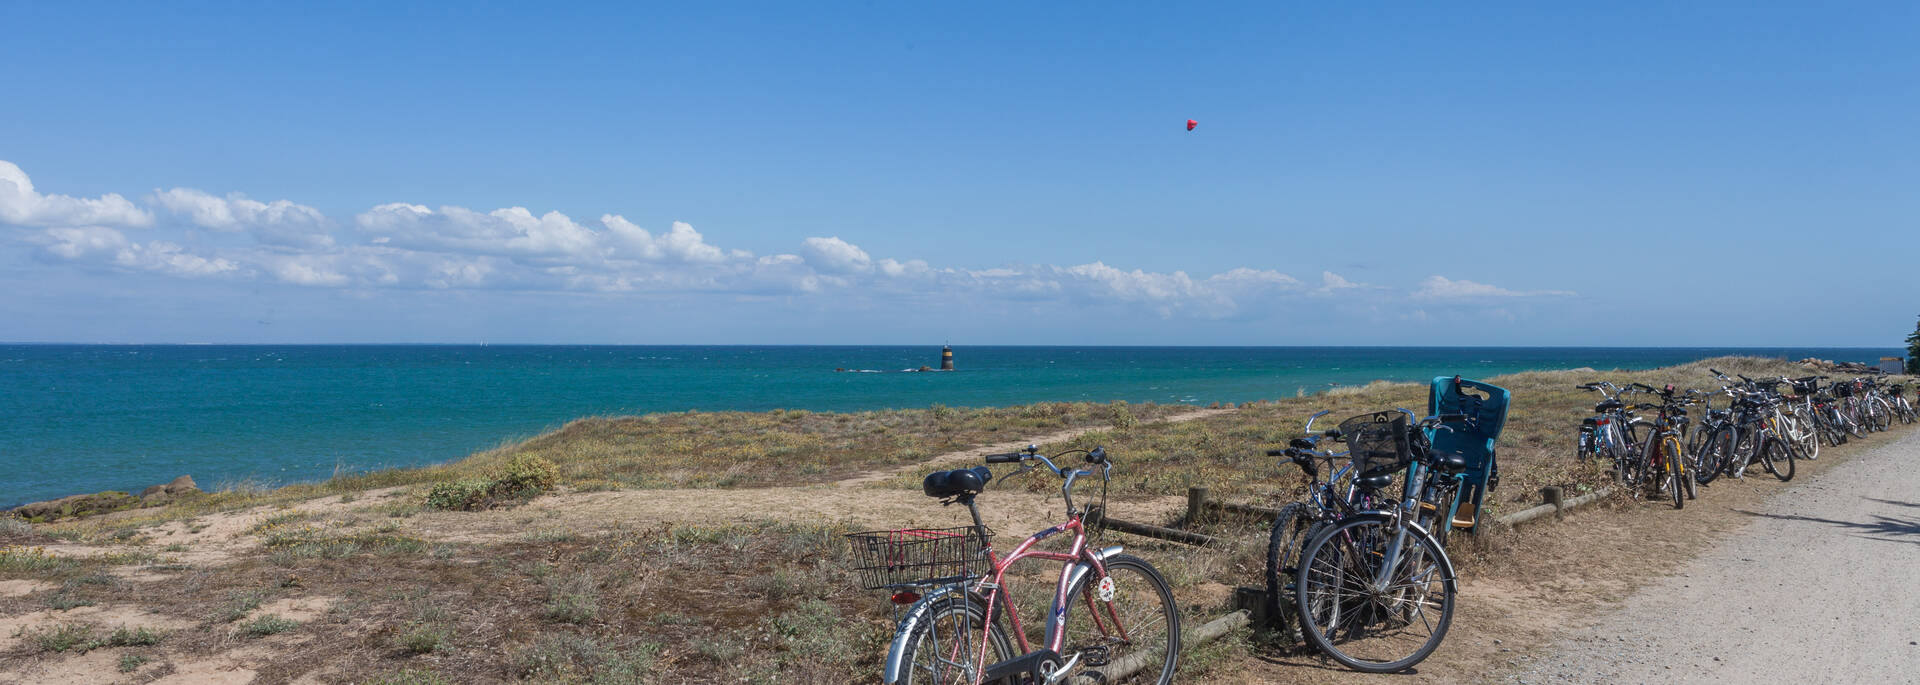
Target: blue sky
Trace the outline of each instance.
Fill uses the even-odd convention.
[[[1193,8],[1104,4],[710,4],[536,6],[5,3],[0,14],[0,340],[114,342],[997,343],[1076,344],[1895,345],[1913,328],[1920,12],[1913,4],[1693,3],[1619,6],[1264,3]]]

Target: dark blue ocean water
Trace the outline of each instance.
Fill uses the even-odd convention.
[[[0,506],[102,489],[136,489],[189,473],[205,488],[248,479],[276,483],[324,478],[335,472],[447,461],[584,416],[687,410],[762,410],[781,408],[839,411],[930,406],[993,406],[1059,400],[1202,403],[1276,398],[1379,379],[1416,380],[1457,373],[1474,376],[1547,368],[1647,368],[1724,354],[1867,361],[1901,352],[1893,349],[1277,348],[956,347],[958,373],[836,373],[835,368],[893,370],[938,365],[939,347],[705,346],[164,346],[0,345]]]

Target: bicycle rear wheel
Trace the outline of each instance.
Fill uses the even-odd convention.
[[[1305,503],[1294,502],[1282,507],[1270,532],[1266,561],[1266,579],[1269,619],[1275,631],[1286,644],[1293,644],[1301,639],[1294,616],[1290,586],[1295,575],[1300,550],[1307,540],[1306,532],[1311,523]]]
[[[985,624],[985,603],[976,597],[948,597],[934,603],[924,618],[915,626],[900,655],[902,670],[898,683],[906,685],[972,685],[986,666],[1017,656],[1010,640],[996,621],[991,630],[983,631]],[[983,635],[987,646],[985,663],[978,663]]]
[[[1768,469],[1779,480],[1784,482],[1792,479],[1795,473],[1795,465],[1797,449],[1789,443],[1775,438],[1768,441],[1766,450]]]
[[[1304,550],[1296,579],[1296,602],[1304,635],[1316,648],[1347,667],[1363,672],[1384,673],[1404,671],[1428,657],[1443,641],[1453,613],[1456,585],[1446,555],[1430,536],[1417,534],[1413,528],[1397,526],[1389,514],[1371,513],[1354,516],[1321,530]],[[1382,563],[1396,536],[1405,532],[1405,543],[1390,567]],[[1385,583],[1376,583],[1384,575]]]
[[[1069,591],[1066,606],[1068,612],[1060,656],[1070,660],[1077,654],[1081,657],[1072,673],[1088,675],[1101,682],[1155,683],[1161,685],[1171,683],[1178,665],[1181,638],[1179,610],[1168,583],[1147,561],[1122,553],[1108,557],[1102,562],[1106,575],[1090,572],[1080,578]]]
[[[1659,441],[1661,454],[1659,456],[1662,474],[1669,492],[1670,499],[1676,509],[1684,508],[1686,500],[1682,479],[1684,475],[1684,469],[1679,462],[1679,456],[1675,449],[1676,440],[1667,436]]]

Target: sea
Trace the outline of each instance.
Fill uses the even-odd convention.
[[[1724,354],[1865,361],[1901,354],[1903,350],[1866,348],[1082,347],[954,346],[956,372],[914,372],[939,365],[941,346],[63,345],[0,345],[0,507],[105,489],[138,490],[186,474],[208,489],[244,484],[277,485],[366,470],[444,462],[545,431],[578,417],[656,412],[794,409],[841,412],[896,408],[1007,406],[1045,401],[1113,401],[1197,404],[1281,398],[1376,380],[1423,381],[1442,374],[1481,377],[1534,369],[1659,367]]]

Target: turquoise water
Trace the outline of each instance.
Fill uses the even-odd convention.
[[[959,347],[955,351],[959,371],[952,373],[835,373],[836,368],[894,370],[938,365],[939,347],[695,346],[161,346],[0,345],[0,506],[108,488],[134,490],[190,473],[204,488],[251,479],[271,484],[324,478],[336,472],[447,461],[584,416],[687,410],[763,410],[781,408],[838,411],[930,406],[987,406],[1075,400],[1206,404],[1283,397],[1377,379],[1416,380],[1457,373],[1472,377],[1544,368],[1647,368],[1724,354],[1867,361],[1901,352],[1893,349],[1297,348]]]

